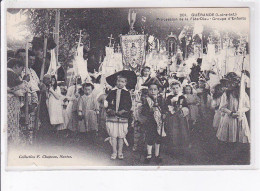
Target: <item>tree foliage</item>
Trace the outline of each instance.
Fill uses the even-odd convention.
[[[129,8],[111,8],[99,9],[94,8],[90,9],[60,9],[60,22],[59,60],[63,65],[68,66],[74,55],[76,45],[79,39],[79,31],[84,29],[86,32],[83,41],[85,52],[88,59],[88,67],[98,68],[100,63],[100,58],[104,56],[105,53],[104,48],[108,45],[109,41],[108,37],[113,34],[114,42],[116,46],[120,41],[119,35],[129,33],[128,14]],[[192,28],[192,23],[182,21],[165,22],[158,20],[158,18],[164,16],[161,9],[149,8],[145,9],[137,9],[136,21],[134,27],[137,32],[141,33],[144,26],[145,34],[152,35],[161,40],[165,41],[168,35],[172,32],[178,37],[184,26],[188,25]],[[56,9],[29,9],[27,13],[29,17],[31,30],[35,36],[41,36],[46,32],[52,35],[53,30],[55,23],[55,15]],[[204,47],[207,47],[208,36],[212,33],[212,28],[208,27],[204,27],[202,39]],[[48,12],[48,17],[46,20],[46,12]],[[141,18],[145,17],[145,23]],[[232,35],[236,39],[238,38],[234,35]],[[90,42],[90,47],[88,46]]]
[[[79,31],[83,29],[80,24],[79,19],[82,19],[87,11],[87,10],[82,11],[80,17],[76,14],[76,10],[72,9],[62,9],[60,16],[60,27],[59,32],[60,36],[59,41],[59,60],[62,65],[68,66],[72,60],[75,53],[75,48],[79,39]],[[43,36],[44,34],[53,35],[55,25],[55,21],[56,9],[30,9],[28,12],[30,23],[31,30],[35,36]],[[46,18],[46,12],[49,15]],[[86,39],[83,39],[83,42],[86,42]]]

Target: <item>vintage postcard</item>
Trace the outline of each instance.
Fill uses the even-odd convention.
[[[250,120],[250,26],[250,7],[228,7],[224,8],[208,7],[181,7],[147,8],[143,7],[103,8],[22,8],[7,6],[5,10],[5,36],[6,40],[3,66],[6,79],[4,98],[5,102],[2,106],[2,130],[6,152],[6,169],[80,169],[129,168],[140,169],[157,168],[168,169],[186,166],[190,167],[235,166],[243,168],[252,165],[252,154],[251,149],[253,133]]]

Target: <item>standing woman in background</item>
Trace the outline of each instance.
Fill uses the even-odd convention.
[[[20,145],[23,141],[22,140],[22,134],[20,130],[20,126],[19,122],[20,118],[20,112],[21,104],[20,97],[24,96],[24,95],[26,91],[25,85],[19,76],[23,70],[24,66],[22,62],[16,59],[12,59],[8,61],[7,66],[8,66],[7,73],[7,122],[8,126],[7,130],[8,140],[8,144]]]

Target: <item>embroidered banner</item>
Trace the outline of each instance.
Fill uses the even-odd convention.
[[[144,64],[145,60],[145,53],[146,39],[146,35],[122,35],[120,39],[121,41],[122,53],[123,57],[123,61],[124,69],[127,69],[131,70],[136,71],[140,70],[140,67]]]

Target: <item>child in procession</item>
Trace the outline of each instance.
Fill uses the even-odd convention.
[[[63,140],[63,136],[64,132],[67,128],[67,124],[68,122],[67,118],[66,113],[63,107],[63,102],[65,98],[66,97],[61,94],[61,90],[57,83],[57,80],[54,74],[51,77],[51,83],[48,88],[47,91],[47,99],[46,101],[49,115],[50,121],[51,126],[52,124],[53,130],[53,131],[57,131],[57,136]]]
[[[171,93],[167,98],[166,100],[166,104],[168,108],[167,123],[167,132],[173,146],[175,148],[180,152],[180,155],[183,151],[183,150],[190,146],[189,133],[189,128],[188,119],[189,111],[187,101],[181,90],[181,85],[179,81],[175,81],[170,85]]]
[[[208,125],[207,123],[209,120],[213,120],[213,112],[211,109],[211,100],[210,91],[207,87],[207,83],[205,79],[204,78],[200,78],[198,83],[197,96],[199,97],[200,101],[199,109],[200,121],[199,119],[201,130],[203,130],[203,132]]]
[[[141,76],[137,78],[137,84],[135,90],[135,98],[136,102],[134,103],[136,104],[134,112],[135,119],[136,119],[134,127],[134,142],[133,151],[136,151],[140,141],[141,141],[144,135],[142,130],[141,128],[143,125],[143,119],[141,113],[140,115],[142,104],[143,99],[147,96],[148,92],[148,88],[146,86],[142,86],[146,81],[150,79],[151,68],[147,66],[145,66],[141,71]]]
[[[145,89],[147,90],[147,87],[141,86],[150,78],[151,68],[147,66],[145,66],[141,71],[141,76],[137,78],[137,84],[135,90],[136,92],[140,94],[142,91],[140,90]]]
[[[64,123],[63,114],[62,116],[63,105],[62,107],[63,96],[61,95],[61,91],[59,86],[57,85],[57,81],[55,76],[53,74],[51,77],[51,83],[48,89],[48,94],[47,105],[49,113],[49,116],[51,124],[55,127],[55,129],[60,125]]]
[[[75,78],[75,82],[72,86],[68,87],[68,90],[66,96],[67,97],[72,99],[68,104],[66,110],[68,114],[69,119],[68,128],[73,132],[74,136],[78,130],[78,120],[79,122],[78,115],[78,101],[80,96],[79,91],[81,87],[82,89],[82,81],[80,76],[76,76]]]
[[[160,81],[156,78],[151,78],[142,86],[148,86],[148,96],[144,98],[143,104],[142,105],[142,109],[141,113],[145,118],[143,125],[145,130],[145,134],[147,146],[147,154],[145,160],[145,164],[149,164],[152,158],[152,148],[154,145],[155,149],[155,161],[158,165],[159,164],[163,161],[162,160],[160,156],[160,145],[163,137],[167,136],[164,130],[164,125],[163,121],[165,118],[165,104],[164,99],[160,96],[159,95],[159,89],[163,87],[163,86]]]
[[[84,94],[79,98],[78,105],[78,114],[80,119],[83,120],[82,123],[79,124],[79,131],[84,133],[87,132],[93,133],[96,135],[98,131],[97,115],[98,113],[98,106],[96,98],[94,97],[92,93],[94,88],[94,85],[91,83],[84,83],[82,86]]]
[[[193,89],[191,85],[186,85],[183,89],[183,93],[186,99],[187,105],[188,103],[189,113],[189,119],[191,123],[189,124],[194,125],[197,123],[199,116],[199,110],[198,106],[200,102],[199,97],[195,94],[193,93]]]
[[[128,77],[123,72],[121,73],[119,72],[115,77],[115,86],[108,95],[105,102],[106,110],[107,111],[106,124],[107,132],[111,139],[112,150],[113,150],[111,157],[112,160],[116,159],[117,157],[122,160],[124,158],[123,151],[123,147],[124,141],[126,142],[125,138],[128,131],[128,120],[130,116],[130,111],[132,107],[132,102],[130,93],[126,88],[126,86],[128,82]],[[118,148],[117,150],[117,146],[118,144]]]

